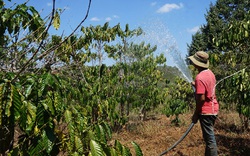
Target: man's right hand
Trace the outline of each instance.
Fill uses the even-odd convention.
[[[195,86],[195,82],[193,80],[191,83],[192,86]]]

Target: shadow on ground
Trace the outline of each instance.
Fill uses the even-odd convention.
[[[216,135],[217,143],[220,148],[220,153],[228,153],[233,156],[249,156],[250,152],[250,139],[248,138],[230,137],[223,135]]]

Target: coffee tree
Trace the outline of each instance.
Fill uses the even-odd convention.
[[[168,93],[165,102],[165,106],[164,113],[168,116],[174,116],[174,118],[171,122],[176,125],[179,125],[181,122],[179,118],[179,115],[184,113],[188,111],[191,108],[193,108],[195,102],[194,99],[194,92],[192,89],[191,85],[183,79],[178,77],[176,77],[174,83],[170,83],[166,84],[168,89]]]
[[[230,100],[234,103],[237,103],[237,111],[238,111],[242,121],[242,125],[243,129],[247,129],[249,125],[250,114],[249,95],[249,91],[250,85],[248,84],[249,80],[249,69],[250,63],[249,65],[250,58],[248,52],[249,48],[248,44],[250,40],[249,39],[248,35],[250,23],[250,17],[239,22],[233,22],[229,24],[227,29],[223,31],[224,37],[214,38],[214,43],[224,49],[231,48],[236,50],[229,50],[229,52],[219,57],[219,60],[217,55],[213,55],[212,59],[216,58],[218,62],[220,60],[232,68],[232,71],[239,72],[240,70],[240,73],[234,76],[222,85],[222,86],[228,89],[226,89],[229,94],[222,95],[223,98]],[[231,86],[229,90],[228,86]],[[226,91],[222,89],[225,92]]]

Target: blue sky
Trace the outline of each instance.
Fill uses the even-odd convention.
[[[147,29],[152,29],[149,31],[154,31],[161,35],[157,37],[163,38],[166,36],[171,36],[168,40],[175,43],[178,50],[181,54],[183,56],[187,54],[187,44],[191,43],[192,35],[198,30],[200,26],[206,23],[205,16],[209,8],[210,2],[214,4],[217,0],[92,0],[89,16],[83,26],[96,25],[102,25],[108,21],[111,27],[119,23],[123,29],[125,24],[129,24],[130,28],[133,29],[140,27]],[[70,33],[79,23],[85,15],[87,8],[88,0],[56,0],[56,7],[64,10],[61,16],[61,24],[60,29],[56,31],[55,29],[51,28],[51,33],[56,33],[60,36],[63,32],[66,35]],[[28,5],[34,6],[41,14],[44,18],[52,10],[52,0],[29,0]],[[12,2],[21,2],[26,0],[12,0]],[[155,36],[152,36],[152,41]],[[171,62],[166,61],[171,65]],[[5,0],[7,4],[7,0]]]

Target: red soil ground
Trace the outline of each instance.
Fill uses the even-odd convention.
[[[163,115],[156,116],[148,118],[146,121],[141,121],[137,120],[129,122],[122,131],[113,134],[113,139],[119,140],[123,144],[130,148],[131,151],[135,156],[133,147],[131,143],[133,141],[137,143],[140,147],[142,151],[144,156],[158,156],[164,151],[173,145],[185,132],[189,126],[191,119],[191,114],[192,113],[180,116],[182,122],[180,126],[178,127],[171,125],[171,119]],[[218,147],[218,152],[220,156],[250,156],[250,135],[249,130],[242,132],[240,130],[240,120],[237,113],[223,112],[218,116],[215,126],[215,130]],[[199,123],[197,123],[191,131],[183,141],[175,148],[167,153],[166,156],[200,156],[204,155],[205,144],[204,143]]]

